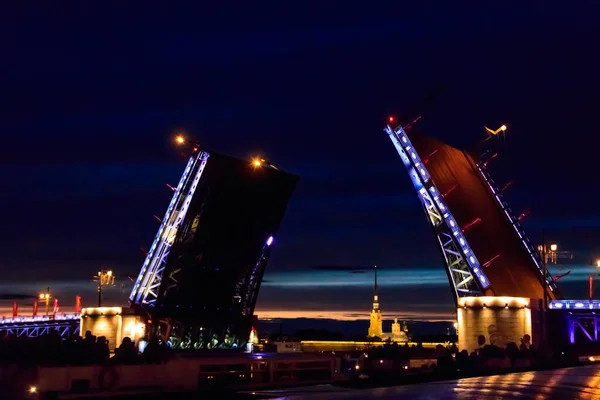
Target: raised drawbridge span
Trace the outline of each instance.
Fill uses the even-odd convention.
[[[485,296],[506,296],[542,299],[545,291],[549,299],[554,300],[562,298],[555,282],[545,267],[537,248],[531,243],[517,217],[511,209],[486,169],[485,164],[466,152],[455,148],[432,138],[419,135],[408,135],[402,127],[388,124],[384,130],[388,134],[408,172],[432,229],[444,263],[454,298],[457,304],[462,297]]]

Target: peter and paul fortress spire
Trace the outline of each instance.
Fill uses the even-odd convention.
[[[377,268],[378,267],[374,266],[374,293],[373,308],[370,315],[370,325],[368,331],[368,337],[382,337],[383,333],[382,328],[382,318],[381,311],[379,308],[378,292],[377,283]]]

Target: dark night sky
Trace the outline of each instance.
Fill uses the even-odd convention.
[[[158,6],[108,5],[68,7],[79,2],[4,10],[0,15],[0,177],[1,181],[0,266],[3,292],[35,291],[47,284],[63,295],[77,291],[93,298],[91,277],[102,264],[134,277],[158,226],[152,214],[163,216],[170,194],[165,183],[176,183],[186,161],[169,142],[174,129],[186,129],[208,147],[243,158],[259,154],[302,178],[281,228],[259,300],[258,316],[304,315],[348,319],[365,316],[371,305],[371,276],[352,269],[378,264],[382,270],[382,306],[385,314],[404,317],[449,318],[452,309],[445,274],[425,217],[401,161],[382,129],[388,114],[403,115],[436,87],[445,86],[445,94],[438,98],[419,129],[460,146],[469,146],[484,138],[483,126],[509,125],[506,146],[492,171],[499,182],[512,178],[516,182],[507,198],[515,210],[534,210],[524,225],[536,242],[545,228],[547,238],[577,253],[572,275],[561,282],[568,295],[584,297],[589,260],[600,255],[597,162],[600,77],[598,2],[580,0],[576,2],[533,1],[417,2],[410,6],[349,7],[347,2],[323,2],[315,8],[283,5],[262,8],[254,3],[247,6]],[[111,300],[125,297],[115,292]]]

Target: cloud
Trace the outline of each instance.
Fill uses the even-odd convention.
[[[266,271],[270,282],[265,286],[271,286],[283,288],[353,287],[371,287],[373,283],[372,277],[349,273],[352,267],[327,267],[323,269],[310,268],[314,272],[304,271]],[[448,285],[448,281],[443,268],[434,269],[394,269],[384,268],[378,269],[378,276],[381,286],[397,288],[415,286],[415,287]],[[368,271],[373,269],[360,267],[359,271]]]
[[[313,266],[307,268],[311,270],[328,271],[345,271],[355,273],[365,272],[373,269],[373,267],[355,266]]]

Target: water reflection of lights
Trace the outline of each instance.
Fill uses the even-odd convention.
[[[588,388],[582,390],[583,393],[579,394],[579,399],[584,400],[597,400],[600,396],[600,372],[594,376],[590,377],[585,385],[582,385]]]
[[[600,400],[600,370],[592,370],[581,368],[570,368],[551,371],[543,371],[519,373],[464,379],[457,381],[454,391],[458,398],[471,399],[483,399],[487,398],[502,399],[512,399],[519,398],[540,400],[554,398],[576,398],[582,400]]]
[[[543,383],[541,386],[540,391],[544,394],[551,395],[554,390],[554,388],[558,387],[560,382],[567,373],[568,370],[562,369],[564,370],[559,370],[554,372],[548,381],[544,379]],[[537,397],[544,400],[546,397],[541,394]]]
[[[600,364],[593,364],[584,367],[566,368],[551,370],[508,374],[485,377],[465,378],[455,381],[430,383],[362,390],[345,393],[336,392],[335,398],[351,400],[366,398],[374,398],[384,400],[445,399],[480,400],[504,400],[515,399],[526,400],[533,399],[537,400],[566,399],[591,400],[600,400]],[[319,396],[314,396],[320,399],[325,397]]]
[[[505,398],[509,399],[523,397],[523,391],[527,389],[535,377],[535,373],[531,372],[525,372],[527,373],[501,375],[497,375],[486,377],[463,379],[458,381],[454,391],[461,396],[471,397],[477,398],[477,395],[483,393],[487,396],[492,396],[496,398]]]

